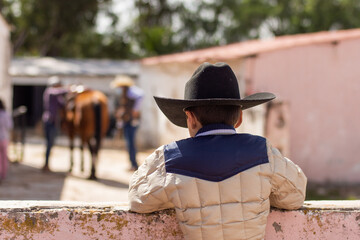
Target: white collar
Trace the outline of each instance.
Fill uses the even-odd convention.
[[[211,130],[197,134],[196,133],[196,137],[200,136],[215,135],[229,135],[236,134],[236,130],[234,129],[213,129],[215,130]]]

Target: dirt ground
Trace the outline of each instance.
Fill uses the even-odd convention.
[[[45,173],[41,171],[44,161],[45,146],[41,140],[25,144],[24,157],[22,163],[10,163],[7,178],[0,183],[0,200],[52,200],[75,201],[114,201],[127,202],[128,183],[132,173],[128,171],[130,165],[126,152],[123,147],[116,149],[101,149],[97,166],[97,174],[98,180],[95,181],[87,179],[90,172],[90,154],[86,149],[85,156],[85,170],[83,174],[80,170],[80,152],[77,148],[74,152],[75,163],[73,173],[69,175],[68,170],[70,165],[69,160],[69,150],[67,147],[58,145],[53,148],[50,161],[50,167],[53,172]],[[151,150],[138,152],[137,158],[140,164],[153,151]],[[9,154],[10,158],[14,159],[14,145],[9,145]]]
[[[7,179],[0,183],[0,200],[47,200],[80,201],[90,202],[97,201],[112,201],[127,202],[127,197],[128,185],[132,172],[127,171],[130,165],[127,154],[124,148],[124,144],[111,142],[110,147],[104,148],[100,150],[97,172],[98,181],[87,180],[90,172],[90,155],[87,149],[85,153],[85,173],[80,172],[80,154],[79,149],[75,149],[74,154],[75,161],[73,173],[69,175],[68,170],[70,165],[69,160],[69,149],[66,147],[67,143],[67,139],[57,139],[58,145],[54,147],[51,157],[50,166],[52,172],[48,173],[44,173],[40,170],[44,163],[44,155],[45,149],[44,140],[40,138],[31,138],[25,145],[24,157],[22,163],[10,163]],[[360,184],[330,183],[314,183],[308,182],[307,191],[307,200],[346,200],[360,199]],[[138,162],[142,163],[145,159],[153,150],[153,149],[138,152]],[[9,156],[14,160],[14,145],[9,146]]]

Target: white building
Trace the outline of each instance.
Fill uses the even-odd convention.
[[[0,15],[0,96],[6,106],[8,110],[10,110],[12,105],[11,98],[12,98],[11,83],[8,73],[8,69],[10,60],[11,53],[10,34],[10,28],[4,18]]]

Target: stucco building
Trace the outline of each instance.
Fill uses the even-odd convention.
[[[303,168],[310,181],[360,182],[360,164],[357,158],[360,153],[360,125],[356,123],[360,118],[360,110],[357,106],[360,100],[360,29],[338,31],[313,33],[279,37],[269,40],[257,40],[238,43],[194,51],[143,59],[141,73],[139,79],[140,85],[145,89],[146,97],[143,121],[146,121],[144,140],[156,145],[187,136],[187,130],[179,128],[170,123],[157,108],[153,99],[153,95],[177,98],[183,98],[184,85],[200,63],[207,61],[212,63],[221,61],[229,63],[237,75],[243,96],[259,91],[268,91],[277,94],[277,100],[272,106],[262,107],[244,111],[245,122],[243,127],[239,130],[267,136],[294,161]]]

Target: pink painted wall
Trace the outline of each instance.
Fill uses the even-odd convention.
[[[166,210],[149,214],[139,214],[128,211],[126,206],[115,203],[93,203],[28,201],[0,201],[0,239],[33,240],[70,240],[89,239],[146,240],[154,239],[179,240],[183,237],[176,219],[174,210]],[[321,239],[334,240],[345,239],[352,240],[359,239],[360,233],[360,201],[315,201],[306,203],[302,209],[293,211],[286,211],[273,209],[269,216],[266,231],[266,240],[288,239],[295,240],[317,240]]]
[[[319,206],[313,209],[310,203],[308,209],[293,211],[272,211],[268,218],[268,221],[266,231],[266,240],[276,240],[280,239],[299,240],[309,240],[314,239],[318,240],[322,239],[331,240],[338,240],[342,239],[355,240],[359,239],[360,235],[360,215],[359,211],[343,208],[341,206],[341,202],[335,204],[335,208],[327,208],[323,209],[316,203],[314,204]]]
[[[340,41],[336,44],[317,44],[286,49],[261,54],[256,57],[251,76],[255,91],[269,91],[275,93],[279,99],[289,102],[291,123],[290,124],[290,158],[302,167],[309,180],[316,181],[333,181],[360,182],[360,163],[359,159],[360,153],[360,108],[357,104],[360,104],[360,39]]]

